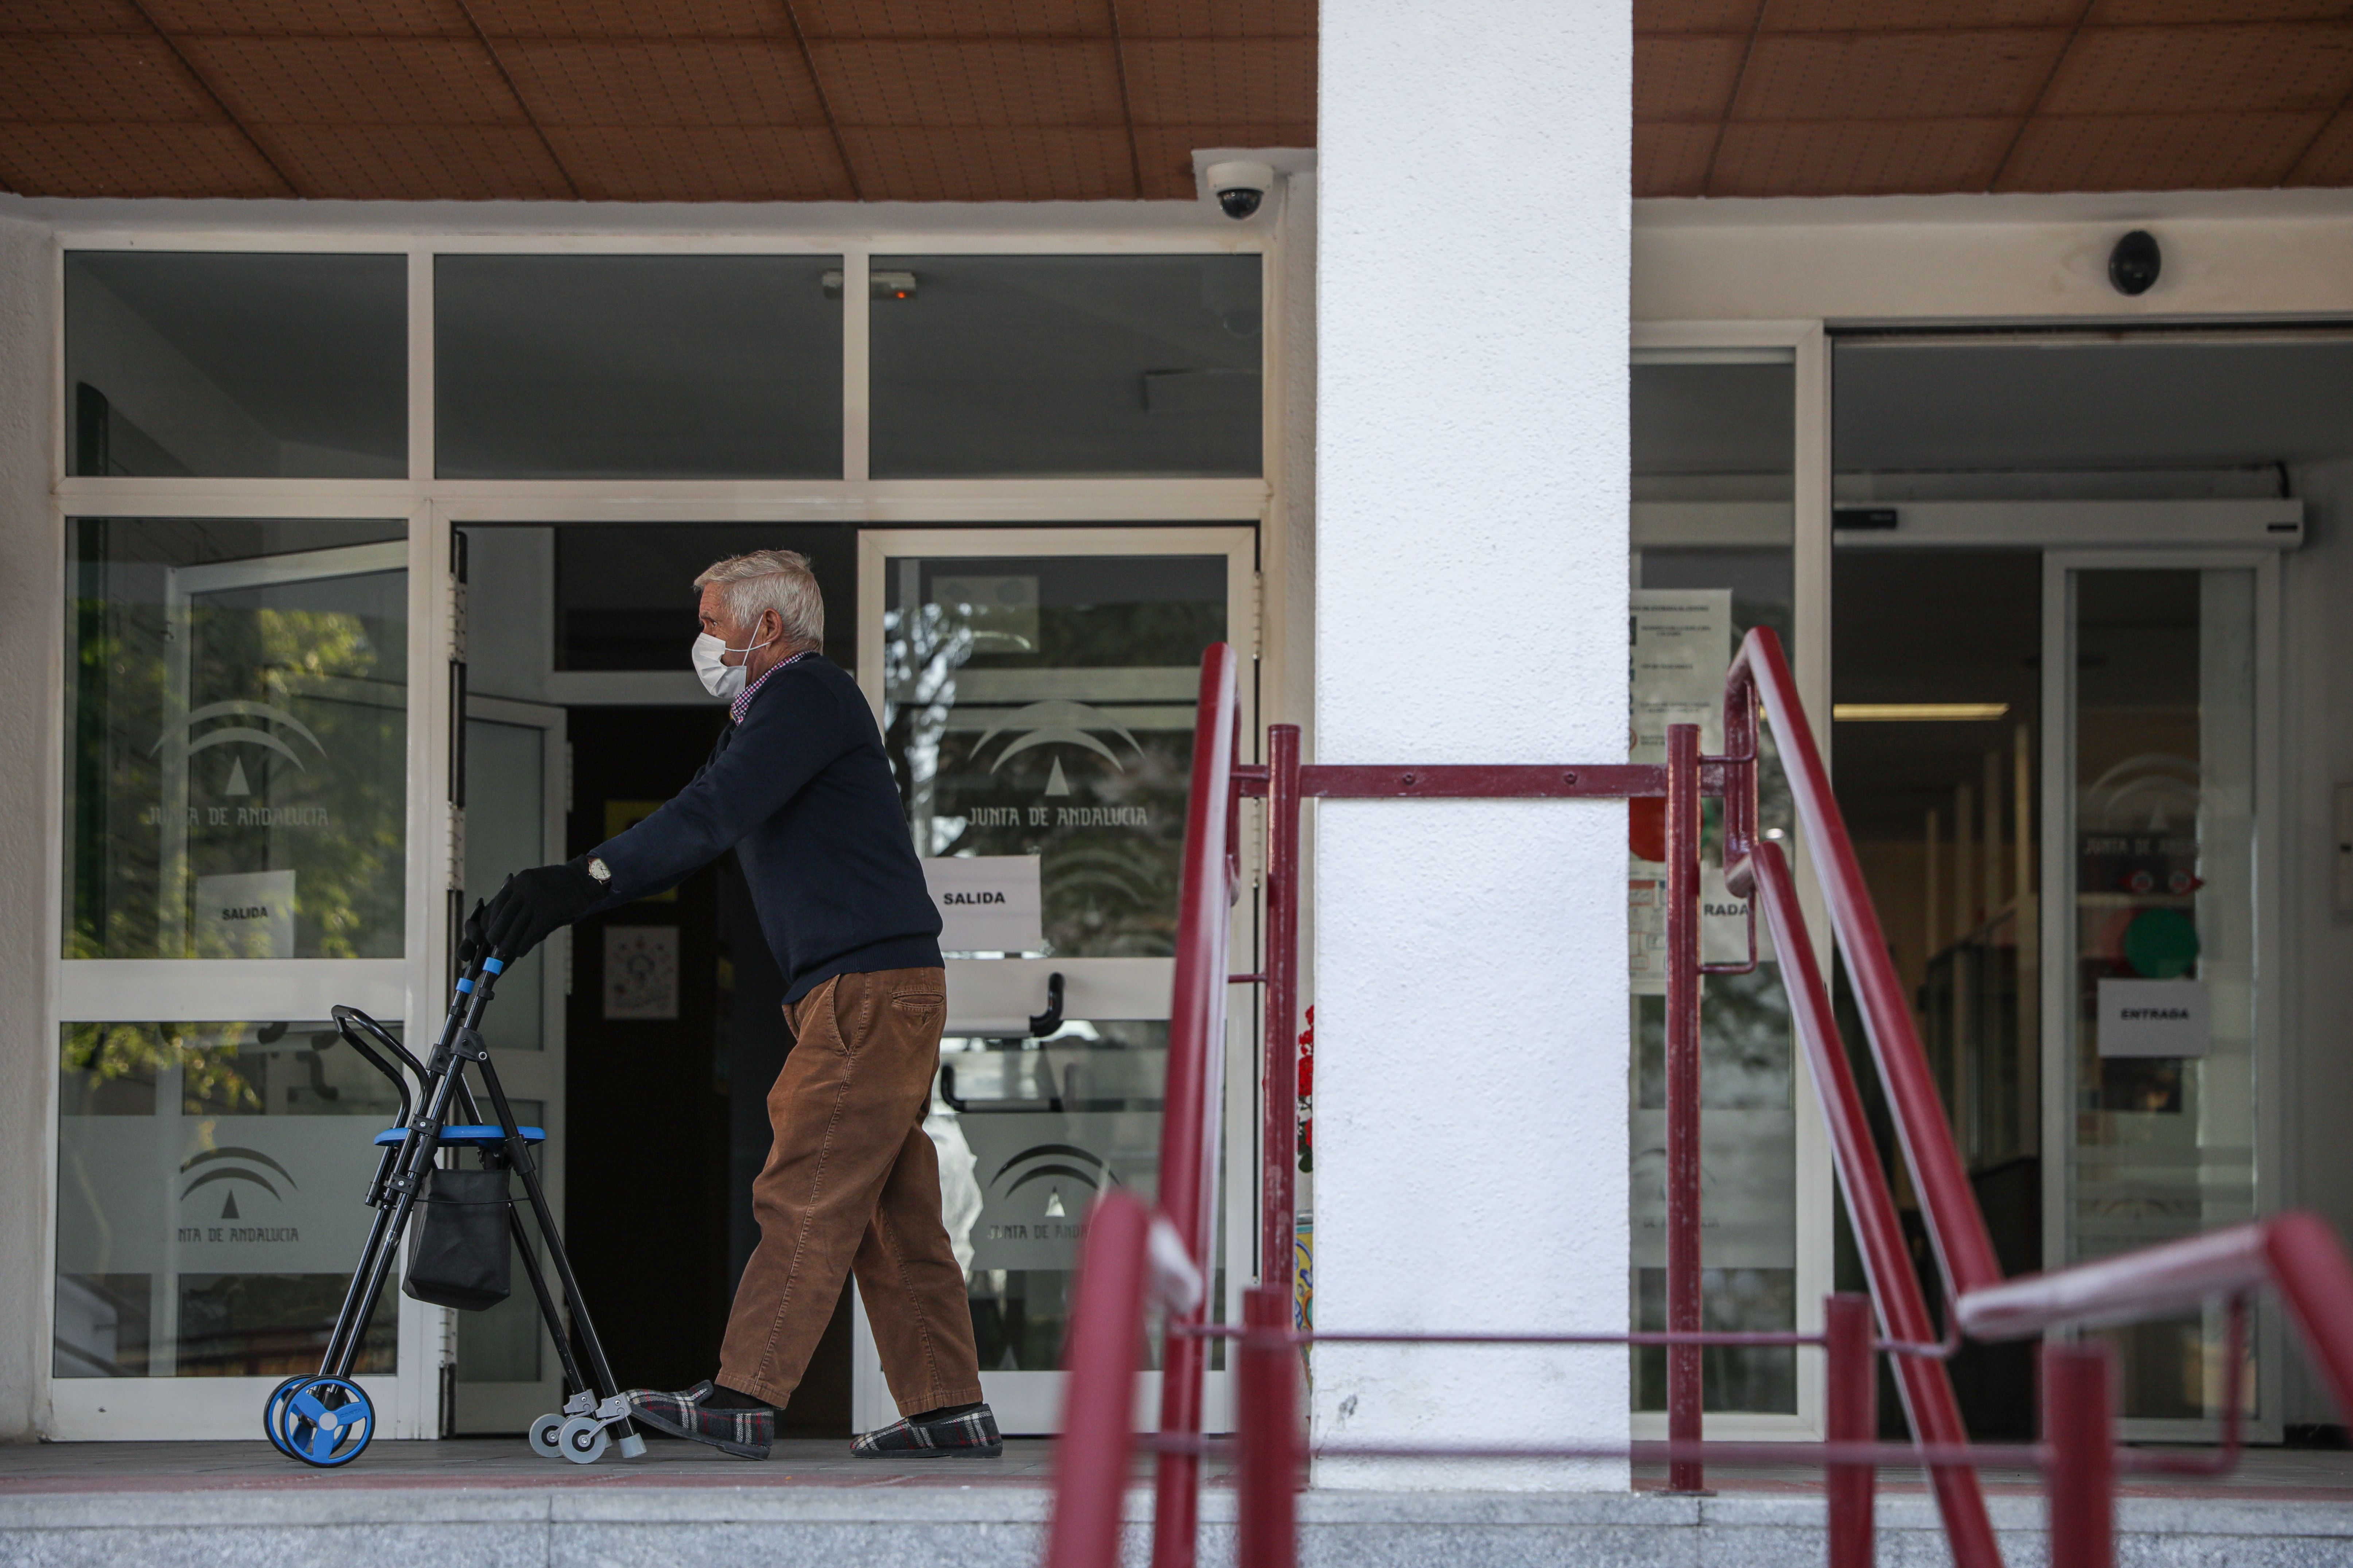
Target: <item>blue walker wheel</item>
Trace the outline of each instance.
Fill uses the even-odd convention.
[[[281,1449],[303,1463],[321,1468],[339,1468],[358,1458],[374,1438],[376,1423],[371,1401],[356,1384],[345,1378],[316,1377],[300,1380],[278,1407],[271,1435]]]
[[[282,1380],[272,1391],[266,1400],[263,1419],[265,1436],[273,1447],[281,1454],[290,1458],[294,1456],[279,1431],[280,1418],[286,1401],[298,1387],[312,1380],[312,1374],[298,1374]]]

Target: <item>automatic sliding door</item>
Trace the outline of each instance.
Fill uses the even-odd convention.
[[[877,705],[914,840],[947,924],[949,1017],[928,1129],[940,1149],[945,1218],[966,1278],[986,1388],[1008,1432],[1050,1431],[1059,1418],[1061,1350],[1078,1233],[1091,1201],[1114,1184],[1151,1197],[1155,1186],[1177,894],[1201,652],[1217,640],[1251,646],[1250,529],[871,532],[861,542],[860,680]],[[1228,1184],[1228,1254],[1245,1260],[1218,1279],[1223,1291],[1250,1269],[1251,1030],[1230,1030],[1228,1145],[1240,1180]],[[861,1427],[892,1418],[861,1313],[856,1398]],[[1062,976],[1061,1017],[1047,1018],[1050,982]]]
[[[2263,1026],[2259,758],[2262,565],[2094,563],[2052,558],[2052,714],[2053,837],[2046,849],[2053,898],[2047,1007],[2057,1046],[2059,1170],[2054,1265],[2088,1260],[2242,1222],[2261,1213],[2260,1041]],[[2149,1435],[2184,1436],[2220,1418],[2226,1370],[2225,1310],[2217,1308],[2109,1331],[2120,1355],[2122,1414]],[[2250,1415],[2269,1412],[2253,1378],[2246,1384]]]

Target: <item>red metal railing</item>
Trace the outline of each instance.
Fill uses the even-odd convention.
[[[1154,1568],[1192,1568],[1201,1457],[1220,1444],[1201,1435],[1204,1348],[1211,1337],[1235,1342],[1239,1559],[1244,1568],[1293,1568],[1296,1497],[1305,1454],[1298,1416],[1298,1348],[1316,1342],[1667,1347],[1669,1440],[1628,1447],[1467,1449],[1321,1445],[1326,1458],[1631,1458],[1667,1464],[1670,1491],[1698,1490],[1705,1464],[1826,1467],[1831,1568],[1865,1568],[1872,1559],[1873,1472],[1886,1464],[1926,1466],[1957,1568],[2000,1568],[1975,1470],[1985,1464],[2041,1467],[2050,1478],[2052,1568],[2100,1568],[2113,1562],[2113,1480],[2124,1471],[2214,1472],[2236,1454],[2246,1296],[2275,1284],[2343,1410],[2353,1414],[2353,1263],[2325,1223],[2301,1213],[2019,1280],[2002,1281],[1778,638],[1765,628],[1749,634],[1726,679],[1724,757],[1701,758],[1697,725],[1671,725],[1664,765],[1303,766],[1295,725],[1270,728],[1266,764],[1239,764],[1235,654],[1219,644],[1203,663],[1182,880],[1157,1214],[1116,1191],[1098,1203],[1082,1245],[1066,1362],[1070,1374],[1049,1568],[1110,1568],[1117,1560],[1122,1495],[1134,1447],[1156,1453]],[[1662,1333],[1303,1333],[1290,1330],[1293,1248],[1301,801],[1310,798],[1582,798],[1660,799],[1667,836],[1667,1330]],[[1754,966],[1703,963],[1699,942],[1701,800],[1720,796],[1731,890],[1762,908],[1825,1121],[1872,1296],[1829,1298],[1823,1334],[1700,1332],[1699,1007],[1704,973]],[[2094,1342],[2043,1349],[2044,1442],[2011,1447],[1968,1444],[1945,1365],[1961,1333],[1982,1340],[2158,1317],[2218,1299],[2232,1302],[2222,1459],[2115,1451],[2109,1352]],[[1760,702],[1823,882],[1835,934],[1848,958],[1872,1052],[1952,1308],[1949,1337],[1938,1336],[1910,1257],[1782,850],[1757,833]],[[1207,1325],[1227,983],[1263,984],[1267,1049],[1261,1262],[1240,1326]],[[1700,1353],[1706,1345],[1820,1347],[1828,1358],[1826,1442],[1810,1445],[1702,1442]],[[1255,974],[1228,972],[1228,931],[1240,880],[1236,824],[1242,797],[1268,801],[1265,967]],[[1132,1392],[1145,1312],[1166,1312],[1159,1432],[1134,1436]],[[1891,1353],[1915,1442],[1873,1443],[1876,1354]]]

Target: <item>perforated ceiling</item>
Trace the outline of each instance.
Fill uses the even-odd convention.
[[[1166,199],[1190,196],[1192,148],[1313,144],[1315,104],[1315,0],[0,0],[0,184],[23,195],[386,199],[904,200]],[[1634,193],[1645,197],[2353,184],[2353,0],[1636,0]]]

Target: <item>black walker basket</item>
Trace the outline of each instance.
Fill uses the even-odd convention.
[[[591,1464],[617,1442],[622,1457],[642,1456],[645,1442],[632,1425],[587,1310],[542,1186],[532,1146],[546,1137],[543,1130],[518,1126],[479,1030],[502,961],[481,960],[458,981],[448,1014],[428,1061],[421,1064],[390,1032],[356,1008],[337,1005],[332,1015],[341,1037],[395,1085],[401,1105],[400,1125],[375,1135],[384,1153],[364,1200],[377,1212],[317,1374],[286,1378],[265,1404],[264,1432],[281,1453],[317,1468],[335,1468],[355,1459],[375,1436],[377,1421],[369,1395],[352,1377],[352,1368],[403,1236],[421,1205],[424,1212],[402,1288],[421,1301],[481,1310],[510,1294],[510,1261],[519,1257],[562,1365],[567,1396],[562,1411],[539,1416],[530,1427],[530,1447],[540,1456]],[[512,1201],[509,1178],[518,1175],[565,1297],[560,1307]],[[438,1153],[474,1148],[481,1169],[468,1171],[441,1166]],[[473,1066],[497,1119],[484,1124],[465,1074]],[[575,1331],[589,1365],[585,1377],[571,1342]]]

